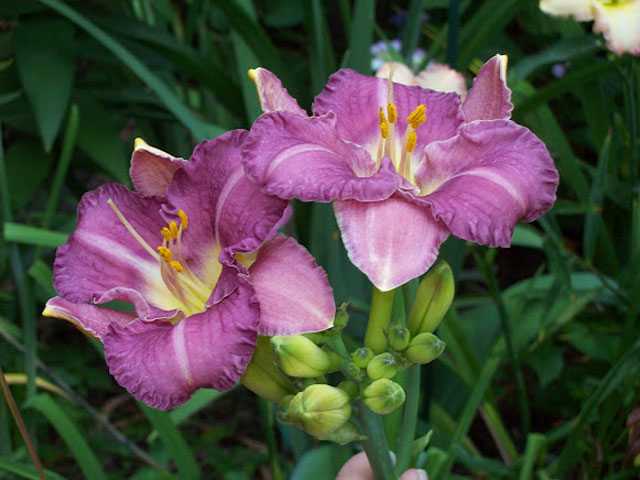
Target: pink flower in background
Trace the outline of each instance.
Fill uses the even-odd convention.
[[[252,356],[258,335],[284,335],[324,330],[332,325],[335,309],[332,293],[325,274],[305,249],[294,240],[275,232],[289,217],[287,202],[264,194],[244,176],[239,153],[248,131],[233,131],[197,146],[188,163],[138,141],[132,159],[131,176],[136,193],[119,184],[108,184],[84,195],[78,208],[78,226],[66,243],[58,249],[54,269],[54,284],[60,296],[49,300],[43,314],[68,320],[84,332],[104,342],[105,359],[116,380],[138,399],[155,408],[168,409],[185,402],[197,388],[229,389],[239,380]],[[133,305],[133,311],[120,311],[98,306],[116,299]]]
[[[568,17],[578,21],[589,21],[594,20],[593,31],[604,35],[607,48],[620,55],[627,53],[634,55],[640,55],[640,0],[617,0],[613,1],[597,0],[540,0],[540,9],[546,13],[558,17]]]
[[[489,60],[479,72],[463,104],[458,95],[398,84],[381,78],[364,76],[350,70],[340,70],[332,76],[313,104],[313,117],[308,117],[273,74],[262,68],[251,71],[264,113],[254,124],[243,148],[243,160],[248,177],[262,188],[265,193],[285,199],[297,198],[304,201],[332,202],[342,237],[351,261],[382,291],[390,290],[427,271],[437,258],[439,247],[449,234],[490,246],[509,246],[514,226],[519,221],[533,221],[552,206],[559,178],[553,162],[543,143],[530,131],[510,120],[510,91],[506,86],[506,57],[498,55]]]
[[[463,75],[445,64],[441,64],[434,62],[430,62],[426,69],[415,75],[411,69],[403,63],[397,62],[388,62],[381,66],[376,72],[376,76],[380,78],[389,78],[393,68],[393,82],[411,86],[420,86],[421,88],[444,92],[454,92],[458,94],[464,102],[467,94],[467,89],[465,79]]]

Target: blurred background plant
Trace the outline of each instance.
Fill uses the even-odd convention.
[[[638,478],[638,406],[640,402],[640,212],[638,204],[640,65],[637,58],[607,52],[602,38],[591,32],[590,25],[544,15],[534,0],[473,1],[224,0],[3,0],[0,4],[0,221],[0,362],[49,478],[256,478],[331,479],[353,451],[312,439],[293,427],[274,425],[273,408],[240,388],[224,393],[201,389],[189,402],[169,413],[152,410],[132,400],[106,372],[99,343],[78,334],[70,324],[40,317],[44,301],[54,294],[51,268],[54,252],[73,229],[76,205],[84,192],[110,180],[128,184],[128,159],[136,136],[173,154],[187,157],[196,142],[234,128],[248,128],[261,111],[246,70],[261,65],[274,71],[307,109],[332,72],[344,66],[372,75],[379,59],[405,62],[417,73],[432,60],[451,65],[470,79],[484,61],[497,53],[509,54],[508,82],[513,92],[514,120],[531,128],[547,144],[561,174],[559,200],[550,212],[534,224],[517,226],[511,250],[485,249],[451,238],[440,252],[454,270],[458,295],[437,333],[448,345],[440,360],[424,367],[417,435],[433,430],[430,447],[417,461],[433,478],[594,479]],[[371,294],[365,277],[346,259],[330,205],[296,203],[294,220],[286,228],[304,243],[328,272],[337,302],[350,301],[349,336],[361,338]],[[0,478],[38,478],[4,397],[0,397]],[[394,307],[400,316],[404,307],[399,300]],[[400,423],[391,417],[387,429]]]

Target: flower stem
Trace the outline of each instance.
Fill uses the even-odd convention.
[[[273,414],[274,408],[273,403],[265,401],[261,398],[258,398],[259,404],[259,408],[262,419],[263,426],[267,442],[269,462],[272,478],[275,480],[284,480],[283,474],[278,463],[277,444],[275,433],[275,427]]]
[[[370,314],[364,341],[365,346],[371,348],[376,354],[384,352],[387,346],[387,339],[384,332],[388,327],[394,300],[395,290],[383,292],[373,286]]]
[[[362,403],[360,406],[360,416],[363,432],[367,438],[363,443],[364,448],[375,476],[376,480],[397,480],[397,476],[394,471],[393,465],[384,431],[381,417],[373,412]]]
[[[405,389],[406,399],[404,409],[404,414],[400,431],[398,438],[398,454],[396,466],[396,472],[401,473],[408,469],[411,457],[413,440],[415,436],[415,428],[418,414],[420,387],[420,365],[415,365],[409,368]]]

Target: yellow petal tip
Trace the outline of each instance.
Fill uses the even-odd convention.
[[[142,138],[138,137],[134,140],[134,151],[139,149],[144,148],[149,146]]]

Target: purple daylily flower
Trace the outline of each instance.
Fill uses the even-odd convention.
[[[332,202],[349,258],[382,291],[390,290],[427,271],[436,259],[440,245],[449,234],[490,246],[509,246],[514,226],[519,221],[533,221],[547,211],[555,201],[558,173],[545,146],[532,132],[510,120],[510,91],[506,85],[506,57],[498,55],[488,61],[479,72],[465,101],[461,105],[459,95],[393,83],[389,80],[361,75],[351,70],[341,70],[334,74],[314,101],[312,118],[302,110],[273,73],[261,68],[251,71],[264,113],[254,124],[243,148],[243,160],[248,177],[263,188],[263,192],[285,199],[297,198],[304,201]]]
[[[240,159],[241,146],[248,132],[237,130],[198,145],[188,163],[138,141],[132,158],[131,175],[136,193],[118,184],[108,184],[84,195],[78,208],[78,226],[65,244],[58,249],[54,267],[54,284],[60,296],[49,300],[43,314],[69,320],[82,331],[102,341],[107,365],[118,382],[137,398],[153,408],[168,409],[185,402],[197,388],[229,389],[239,380],[252,356],[258,335],[283,335],[325,330],[332,325],[336,307],[325,273],[301,245],[276,231],[291,215],[286,201],[264,194],[245,177]],[[131,313],[96,306],[113,300],[127,301],[135,307]]]

